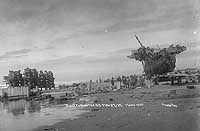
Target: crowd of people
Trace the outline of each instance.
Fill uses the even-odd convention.
[[[143,86],[144,84],[144,78],[141,76],[134,75],[126,76],[123,75],[123,76],[120,77],[120,76],[116,79],[117,83],[118,81],[120,85],[120,88],[136,88],[138,86]]]
[[[101,78],[98,80],[96,80],[97,83],[106,82],[110,82],[113,87],[116,86],[120,87],[121,88],[135,88],[139,86],[144,86],[144,77],[140,75],[132,75],[126,76],[122,75],[124,76],[112,77],[111,79],[107,79],[103,81]]]

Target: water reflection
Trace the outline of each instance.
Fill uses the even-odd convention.
[[[15,101],[0,103],[0,131],[28,131],[43,125],[51,125],[64,119],[74,119],[79,117],[77,116],[88,111],[80,109],[74,108],[66,108],[64,104],[70,104],[74,101],[57,101],[51,102],[47,101],[39,102],[32,101],[18,100],[19,101]]]
[[[6,111],[8,112],[6,113],[13,113],[11,114],[15,116],[20,115],[25,113],[25,109],[26,110],[30,113],[39,112],[41,108],[40,105],[40,103],[38,102],[34,102],[32,101],[28,102],[24,100],[17,100],[19,101],[15,101],[5,102],[1,103],[1,107],[0,109],[2,109]]]
[[[26,106],[27,104],[27,111],[30,113],[39,112],[41,108],[40,103],[39,102],[29,101],[31,102],[27,102]]]

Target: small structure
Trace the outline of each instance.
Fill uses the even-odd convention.
[[[9,87],[6,85],[0,85],[0,97],[3,97],[4,95],[5,90]]]
[[[21,98],[28,97],[30,93],[30,91],[29,87],[22,86],[18,87],[14,87],[5,85],[1,85],[0,90],[0,97],[2,97],[2,98],[6,96],[7,97],[10,99],[17,99]]]
[[[31,69],[27,67],[22,74],[20,70],[16,71],[9,71],[8,75],[3,77],[4,81],[6,84],[6,88],[1,88],[0,91],[0,96],[2,96],[5,94],[9,97],[14,97],[29,96],[30,92],[31,91],[35,90],[37,92],[38,90],[42,90],[44,88],[45,90],[49,89],[53,89],[55,88],[54,79],[53,73],[50,71],[45,71],[44,74],[41,70],[39,74],[36,69]]]
[[[167,82],[171,81],[171,85],[177,84],[180,85],[186,83],[195,83],[200,82],[200,69],[194,68],[186,68],[188,69],[183,69],[175,70],[172,72],[167,73],[162,75],[159,75],[153,78],[154,81],[157,85],[160,82]]]

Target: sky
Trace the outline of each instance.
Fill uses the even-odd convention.
[[[49,70],[54,71],[56,83],[65,83],[75,81],[94,80],[100,77],[105,78],[125,74],[141,74],[143,71],[141,64],[137,61],[126,58],[131,54],[131,50],[139,48],[139,45],[133,36],[137,34],[145,46],[160,47],[167,47],[171,44],[178,44],[187,46],[187,50],[177,56],[177,68],[200,67],[200,29],[199,25],[200,21],[200,0],[0,0],[0,76],[7,75],[9,70],[22,70],[27,67],[34,68],[41,70]]]

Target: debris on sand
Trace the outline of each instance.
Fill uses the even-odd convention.
[[[98,101],[97,97],[94,97],[89,96],[85,97],[79,99],[80,102],[89,103],[93,103],[98,102]]]
[[[49,131],[58,131],[58,129],[57,128],[53,128],[49,127],[51,128],[46,128],[42,130]]]
[[[53,115],[49,113],[48,113],[44,115],[46,116]]]
[[[94,117],[97,115],[88,115],[85,117],[89,118]]]
[[[113,98],[109,98],[109,101],[114,101],[114,99]]]
[[[195,89],[196,87],[197,86],[193,86],[191,85],[186,87],[189,89]]]
[[[100,108],[96,108],[92,109],[92,111],[98,111],[99,109]]]
[[[143,87],[137,87],[134,89],[141,89]]]
[[[161,103],[162,106],[168,107],[172,107],[177,108],[178,106],[174,104],[170,103],[170,104]]]
[[[196,108],[200,108],[200,106],[196,106]]]
[[[195,107],[190,107],[189,109],[191,110]]]

